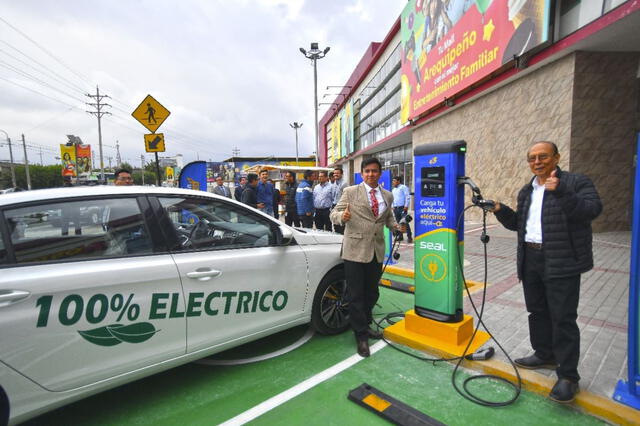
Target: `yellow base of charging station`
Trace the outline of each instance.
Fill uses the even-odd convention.
[[[418,350],[432,351],[461,357],[473,333],[473,317],[464,314],[462,321],[455,323],[445,323],[422,317],[416,314],[414,310],[406,311],[405,319],[384,329],[384,336],[390,340]],[[489,333],[478,330],[471,344],[466,353],[471,354],[490,339]]]

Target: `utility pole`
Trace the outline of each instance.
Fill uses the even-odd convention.
[[[40,148],[39,157],[40,155],[40,165],[43,165],[42,148]]]
[[[300,167],[299,166],[299,162],[298,147],[298,129],[302,127],[304,123],[301,123],[295,122],[289,125],[293,128],[294,128],[295,132],[296,148],[296,166]]]
[[[91,152],[92,156],[92,170],[95,169],[95,151],[92,150]]]
[[[8,135],[6,131],[0,129],[0,131],[1,131],[5,134],[9,149],[10,159],[10,166],[12,181],[12,185],[15,189],[16,185],[16,179],[15,175],[14,162],[12,153],[11,140]]]
[[[29,166],[27,154],[26,144],[24,134],[22,134],[22,139],[24,154],[25,169],[26,173],[27,185],[28,190],[31,190],[31,183],[29,170]]]
[[[106,183],[104,172],[103,147],[102,149],[101,121],[103,115],[110,114],[112,113],[104,111],[101,109],[107,106],[111,107],[111,105],[101,102],[105,98],[111,98],[107,95],[100,95],[98,86],[96,86],[96,95],[86,94],[86,96],[90,98],[95,99],[96,103],[86,103],[86,104],[95,108],[95,111],[85,111],[89,113],[96,116],[98,120],[99,145],[99,149],[101,176],[101,181],[103,184]]]
[[[141,167],[142,181],[142,185],[144,185],[144,175],[145,173],[144,154],[141,154]]]
[[[108,156],[109,168],[110,170],[112,167],[112,158],[113,158],[112,156]]]
[[[120,141],[116,140],[116,163],[118,168],[121,167],[121,157],[119,149],[119,142]]]
[[[240,151],[237,147],[237,146],[233,148],[232,152],[232,156],[235,157],[239,156],[240,152]]]

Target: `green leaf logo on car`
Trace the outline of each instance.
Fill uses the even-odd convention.
[[[140,343],[149,339],[160,330],[156,330],[152,323],[146,322],[140,322],[125,326],[121,324],[114,324],[89,330],[78,332],[84,339],[91,343],[102,346],[114,346],[123,342],[128,343]]]

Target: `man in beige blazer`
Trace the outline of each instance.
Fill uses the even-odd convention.
[[[382,333],[369,327],[373,320],[372,311],[379,297],[378,286],[382,271],[382,263],[385,251],[385,245],[383,229],[385,225],[393,231],[398,231],[399,228],[394,217],[392,206],[393,197],[391,192],[381,188],[378,183],[381,176],[381,164],[375,157],[363,161],[361,168],[363,183],[345,188],[338,203],[331,213],[330,218],[333,223],[345,227],[342,249],[342,257],[344,261],[347,286],[347,298],[349,305],[350,324],[355,333],[358,354],[366,358],[370,355],[368,338],[382,338]]]

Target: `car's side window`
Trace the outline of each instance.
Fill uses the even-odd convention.
[[[275,234],[269,221],[251,213],[240,206],[216,200],[185,197],[173,198],[158,198],[167,213],[180,239],[180,247],[185,250],[196,249],[221,249],[255,247],[267,246],[275,244]]]
[[[94,258],[106,256],[123,256],[148,253],[152,253],[152,244],[136,200],[132,198],[121,198],[117,199],[103,199],[57,202],[6,210],[5,216],[17,263],[24,263],[54,261],[66,259]]]

